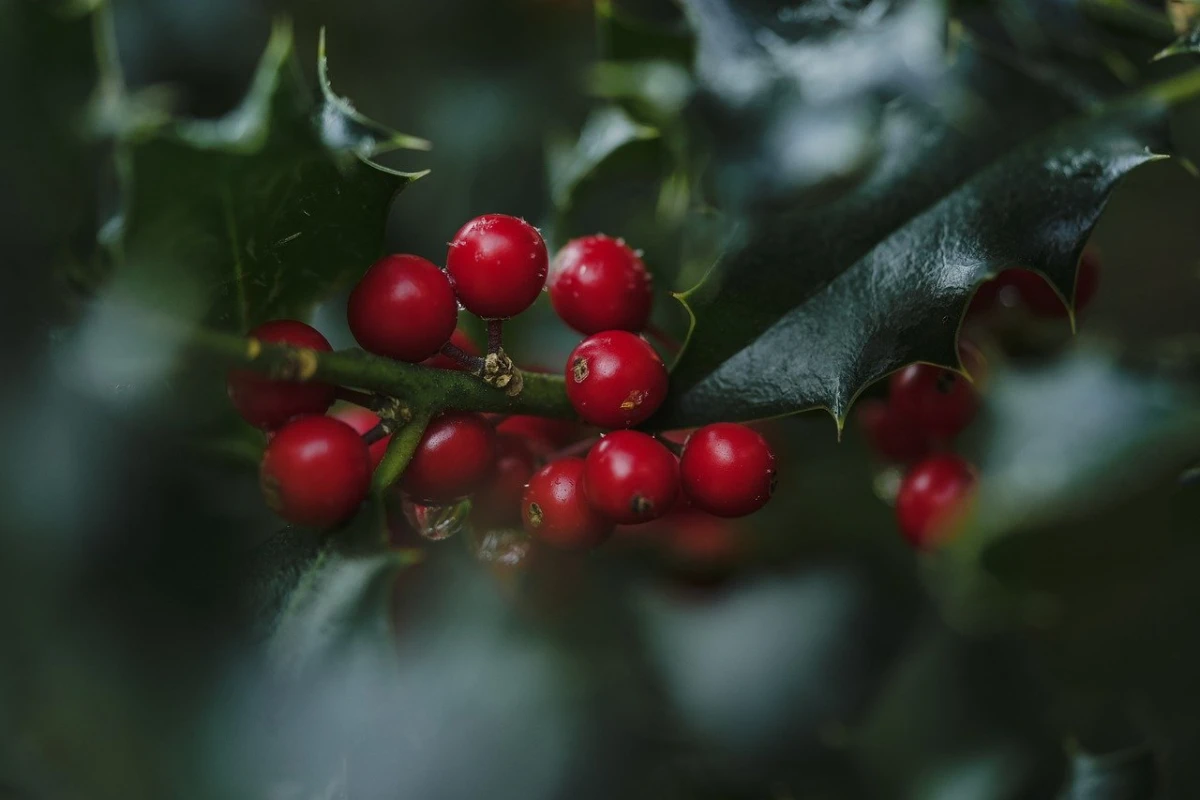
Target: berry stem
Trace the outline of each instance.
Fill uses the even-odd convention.
[[[473,373],[479,373],[483,368],[485,363],[483,358],[476,356],[470,354],[451,342],[448,342],[441,347],[440,352]]]
[[[677,355],[681,349],[680,343],[672,336],[655,323],[649,323],[645,329],[645,333],[671,355]]]
[[[503,334],[503,319],[489,319],[487,322],[488,354],[498,354],[502,348]]]
[[[384,423],[380,422],[368,431],[362,435],[364,443],[369,446],[385,438],[388,434],[387,429]]]
[[[373,479],[373,488],[377,491],[384,491],[400,478],[420,443],[432,415],[428,413],[414,415],[413,419],[395,431],[384,455],[375,471]]]
[[[373,395],[369,393],[343,387],[338,387],[336,394],[336,399],[353,404],[369,410],[375,410],[375,399]]]
[[[655,434],[654,437],[672,453],[677,457],[682,455],[683,450],[683,446],[671,440],[660,434]]]
[[[524,376],[524,386],[520,394],[510,395],[487,384],[474,375],[458,371],[437,369],[375,356],[356,349],[318,353],[313,350],[269,343],[198,328],[185,334],[187,350],[193,355],[224,366],[251,370],[271,377],[300,381],[320,381],[340,386],[350,386],[387,396],[403,398],[409,407],[434,413],[448,409],[575,419],[576,415],[565,393],[564,379],[558,375],[533,373]],[[154,321],[154,328],[160,331],[174,323],[162,319]]]
[[[570,457],[583,456],[600,440],[600,436],[593,436],[569,445],[555,452],[548,457],[547,461],[551,462]]]

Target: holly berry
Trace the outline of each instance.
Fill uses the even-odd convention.
[[[580,436],[581,426],[574,421],[522,415],[512,415],[502,420],[496,427],[497,432],[522,438],[537,454],[548,455],[570,444]]]
[[[380,422],[380,418],[373,412],[368,409],[358,406],[349,405],[334,410],[330,415],[346,423],[361,435],[365,435],[376,428]],[[372,470],[378,466],[384,455],[391,438],[390,434],[368,445],[368,449],[371,461]]]
[[[930,452],[933,442],[924,430],[909,418],[896,412],[895,408],[885,400],[870,399],[862,402],[857,411],[857,420],[870,447],[882,458],[891,462],[906,463],[922,458]]]
[[[454,332],[457,320],[457,302],[447,274],[430,262],[415,255],[388,255],[376,262],[369,268],[350,295],[347,310],[349,327],[357,342],[369,352],[407,362],[419,362],[437,353]]]
[[[461,228],[450,243],[447,259],[447,270],[453,281],[459,300],[468,311],[484,319],[500,319],[514,316],[525,310],[535,301],[545,285],[548,267],[548,255],[545,244],[537,229],[523,220],[502,214],[489,214],[474,218]]]
[[[227,376],[227,386],[229,397],[240,415],[250,424],[266,430],[274,429],[294,417],[306,414],[323,414],[334,401],[337,388],[323,383],[278,380],[247,370],[230,370]],[[311,326],[295,320],[273,320],[265,323],[250,331],[249,336],[262,342],[288,345],[323,352],[331,351],[332,347],[326,338]]]
[[[564,458],[547,465],[533,475],[525,489],[522,502],[522,516],[526,530],[545,543],[564,549],[585,549],[600,544],[613,532],[613,524],[594,510],[587,500],[583,484],[585,465],[583,458]]]
[[[956,514],[973,488],[976,480],[974,469],[967,461],[954,454],[940,454],[928,458],[913,466],[903,478],[896,499],[896,514],[900,529],[905,538],[918,548],[928,549],[944,541]]]
[[[370,483],[371,467],[367,447],[358,433],[346,423],[331,417],[313,415],[299,418],[280,428],[271,439],[265,451],[260,469],[260,484],[269,506],[284,519],[294,524],[317,527],[330,527],[348,519],[367,496]]]
[[[495,452],[495,434],[491,423],[479,414],[469,412],[448,411],[433,419],[429,424],[404,473],[401,484],[404,491],[417,503],[428,505],[445,505],[469,495],[482,485],[490,474]]]
[[[480,350],[462,328],[456,328],[450,337],[448,342],[471,356],[481,356]],[[421,362],[425,366],[441,369],[454,370],[463,370],[467,369],[462,363],[440,352]]]
[[[648,521],[662,516],[673,508],[679,489],[679,461],[661,442],[646,434],[634,431],[616,431],[603,437],[587,454],[584,484],[587,498],[594,509],[616,523],[629,525]]]
[[[979,396],[973,385],[963,375],[947,369],[926,364],[913,364],[893,374],[890,380],[890,403],[895,413],[903,419],[911,420],[926,436],[944,439],[954,438],[975,418],[979,405]]]
[[[653,305],[652,280],[639,255],[622,241],[600,234],[573,239],[559,252],[551,266],[548,285],[551,302],[556,313],[571,327],[586,335],[608,330],[640,331],[646,327]]]
[[[668,373],[660,357],[643,338],[625,331],[607,331],[590,336],[578,345],[568,358],[566,369],[566,393],[575,410],[586,422],[606,428],[631,427],[640,423],[656,411],[665,398],[668,386]]]
[[[745,516],[761,508],[770,498],[776,479],[775,457],[770,447],[760,434],[746,426],[732,423],[717,423],[700,428],[688,438],[680,458],[680,473],[683,490],[693,505],[700,510],[721,517]]]
[[[476,519],[484,527],[495,528],[520,524],[522,499],[525,486],[537,468],[537,459],[529,444],[522,438],[509,434],[497,433],[495,441],[495,458],[491,475],[484,487],[475,495],[473,513]]]

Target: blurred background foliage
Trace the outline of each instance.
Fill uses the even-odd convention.
[[[953,26],[926,25],[947,11],[940,3],[896,3],[896,26],[839,51],[844,20],[892,8],[881,0],[808,3],[507,0],[292,2],[129,0],[112,4],[117,53],[135,104],[104,105],[114,87],[98,83],[87,4],[0,0],[0,90],[8,112],[0,126],[0,234],[5,245],[0,493],[0,796],[19,798],[560,798],[1193,798],[1200,790],[1200,698],[1193,685],[1200,652],[1195,621],[1200,449],[1196,308],[1200,307],[1200,191],[1178,160],[1146,164],[1121,183],[1090,241],[1103,253],[1104,286],[1071,338],[1068,323],[1001,322],[981,341],[989,357],[988,412],[966,447],[985,479],[963,535],[935,557],[914,556],[896,533],[886,498],[896,476],[873,460],[853,425],[842,438],[820,411],[765,423],[785,466],[776,501],[739,527],[734,546],[667,552],[620,540],[585,559],[535,552],[520,571],[479,563],[466,535],[403,550],[326,549],[307,531],[281,531],[257,498],[251,441],[230,424],[219,376],[180,365],[170,347],[148,348],[92,295],[108,274],[93,245],[122,204],[106,139],[79,140],[92,98],[92,122],[153,124],[163,112],[214,120],[242,103],[278,13],[290,15],[307,84],[315,88],[318,28],[325,25],[334,86],[373,119],[434,144],[379,157],[393,169],[433,171],[400,194],[388,213],[384,247],[438,259],[461,221],[484,211],[515,213],[543,224],[553,244],[592,229],[622,235],[643,249],[660,289],[687,289],[702,276],[740,218],[781,202],[815,209],[855,188],[879,155],[878,120],[898,93],[925,92],[955,29],[1009,48],[1086,102],[1124,86],[1175,36],[1152,3],[1004,0],[956,5]],[[831,65],[808,83],[780,79],[745,96],[734,66],[782,56],[771,37],[817,42],[806,63]],[[575,340],[541,303],[511,331],[518,361],[555,366]],[[1171,120],[1177,153],[1200,156],[1200,110],[1187,106]],[[337,347],[351,344],[337,295],[314,318]],[[781,154],[776,128],[804,130],[828,146]],[[657,314],[667,329],[685,330],[685,314],[668,297]],[[161,177],[181,193],[204,174],[169,173]],[[356,524],[369,530],[386,510],[370,508]],[[712,23],[688,38],[683,15]]]

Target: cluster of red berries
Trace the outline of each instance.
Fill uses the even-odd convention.
[[[963,374],[927,364],[912,364],[890,376],[887,399],[864,400],[858,411],[858,419],[870,447],[886,461],[902,465],[906,468],[894,502],[900,532],[917,548],[930,549],[941,543],[952,529],[953,520],[976,483],[976,471],[968,461],[949,450],[957,436],[973,421],[980,405],[976,386]],[[970,324],[985,322],[1001,307],[1023,309],[1037,318],[1060,319],[1067,315],[1067,306],[1047,281],[1036,272],[1013,268],[980,286],[967,312]],[[1082,311],[1096,293],[1099,281],[1099,261],[1090,250],[1081,258],[1075,288],[1075,310]],[[976,381],[982,377],[983,361],[977,350],[964,340],[959,355],[967,373]]]
[[[505,215],[485,215],[467,222],[451,241],[445,269],[414,255],[388,255],[370,267],[350,295],[347,311],[350,330],[364,350],[393,359],[446,369],[482,369],[483,361],[468,337],[456,327],[459,306],[489,322],[489,357],[500,354],[498,321],[520,314],[548,287],[552,307],[567,324],[587,336],[570,354],[565,369],[566,395],[582,422],[610,431],[582,456],[553,457],[581,434],[579,424],[520,416],[495,419],[475,412],[445,411],[430,421],[398,486],[414,504],[439,507],[472,495],[478,522],[497,527],[523,522],[533,536],[556,546],[579,548],[600,543],[619,524],[642,524],[686,508],[722,517],[746,516],[765,504],[774,486],[775,464],[770,447],[755,430],[726,422],[695,430],[681,446],[632,429],[657,411],[667,395],[668,371],[657,351],[639,334],[648,324],[653,302],[652,281],[638,253],[619,240],[596,234],[568,242],[551,265],[540,233],[525,221]],[[283,380],[236,369],[228,375],[229,396],[244,419],[271,434],[259,475],[269,506],[292,523],[321,527],[334,526],[351,516],[369,491],[371,473],[383,457],[392,432],[371,409],[355,408],[324,415],[339,394],[336,387],[320,383]],[[276,320],[249,332],[255,340],[329,352],[329,342],[313,328],[293,320]]]

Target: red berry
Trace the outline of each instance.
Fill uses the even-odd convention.
[[[349,425],[361,435],[365,435],[376,428],[380,422],[380,418],[373,412],[368,409],[359,406],[349,405],[334,410],[330,415]],[[368,445],[373,470],[378,466],[384,455],[391,438],[390,434]]]
[[[746,426],[732,423],[716,423],[698,429],[688,439],[680,459],[680,471],[683,490],[693,505],[700,510],[721,517],[738,517],[750,514],[762,507],[770,498],[776,478],[775,457],[768,444],[760,434]]]
[[[926,364],[913,364],[893,374],[890,380],[890,406],[902,418],[910,420],[927,436],[944,439],[954,438],[975,418],[979,405],[979,396],[971,382],[957,372]]]
[[[477,356],[481,355],[480,350],[465,332],[460,328],[456,328],[450,338],[448,342],[470,355]],[[459,362],[439,352],[420,363],[426,366],[440,369],[455,370],[466,370],[465,366]]]
[[[862,402],[857,411],[857,420],[870,447],[881,457],[887,461],[905,463],[920,459],[930,452],[933,442],[930,436],[912,420],[900,414],[887,402],[879,399],[870,399]]]
[[[502,214],[487,214],[471,220],[459,230],[450,244],[447,260],[447,270],[451,277],[460,302],[470,312],[485,319],[512,317],[528,308],[537,298],[545,284],[548,267],[548,256],[545,244],[537,229],[523,220]]]
[[[428,505],[444,505],[467,496],[480,487],[490,474],[495,452],[495,434],[490,422],[477,413],[450,411],[442,414],[432,420],[404,473],[401,484],[404,491],[416,502]]]
[[[572,240],[558,253],[551,267],[548,282],[550,299],[555,311],[568,325],[586,335],[612,330],[638,332],[646,327],[653,305],[652,280],[639,255],[621,240],[602,235],[593,235]]]
[[[525,489],[522,504],[522,515],[526,530],[545,543],[564,549],[585,549],[600,544],[613,532],[613,524],[598,513],[588,503],[583,486],[585,463],[582,458],[565,458],[547,465],[533,475]]]
[[[496,427],[497,432],[512,435],[524,439],[535,452],[544,455],[552,453],[570,444],[581,436],[581,426],[573,421],[521,415],[512,415],[502,420]]]
[[[1014,288],[1020,300],[1035,316],[1055,318],[1064,317],[1068,314],[1064,301],[1046,279],[1039,273],[1024,269],[1011,269],[1002,274],[1005,284]]]
[[[986,315],[992,311],[997,303],[1001,285],[995,280],[988,280],[978,286],[967,309],[966,315],[968,319],[975,319]]]
[[[350,295],[347,310],[349,327],[358,343],[367,351],[402,361],[419,362],[435,354],[451,337],[457,321],[457,302],[447,274],[430,262],[415,255],[388,255],[376,262],[369,268]]]
[[[688,509],[671,514],[664,521],[668,526],[667,544],[673,557],[686,566],[710,568],[727,567],[737,560],[741,550],[741,537],[735,523],[730,520]]]
[[[228,394],[239,414],[251,425],[268,430],[278,427],[292,418],[301,414],[323,414],[334,401],[336,388],[324,383],[276,380],[248,370],[230,370],[227,377]],[[333,348],[323,335],[307,324],[292,320],[274,320],[263,324],[249,332],[249,336],[262,342],[290,345],[316,351],[327,352]]]
[[[896,499],[896,514],[902,534],[914,545],[923,550],[943,542],[958,510],[974,486],[975,474],[971,465],[959,456],[952,454],[939,454],[926,459],[913,466],[902,480]]]
[[[371,469],[367,447],[358,433],[347,424],[331,417],[315,415],[299,418],[282,427],[271,439],[265,451],[260,469],[260,484],[269,506],[284,519],[294,524],[316,527],[331,527],[351,517],[369,492]]]
[[[566,391],[573,408],[585,422],[608,428],[632,427],[644,421],[659,408],[666,396],[668,385],[668,373],[660,357],[643,338],[625,331],[607,331],[590,336],[577,346],[568,358],[566,369]]]
[[[673,508],[679,489],[679,473],[678,460],[663,444],[647,434],[634,431],[616,431],[603,437],[587,454],[584,484],[588,500],[595,510],[618,524],[635,524],[661,517]]]
[[[483,527],[494,528],[520,524],[522,499],[525,486],[537,468],[537,458],[527,442],[515,435],[497,433],[494,466],[487,482],[475,496],[473,502],[473,516]]]

